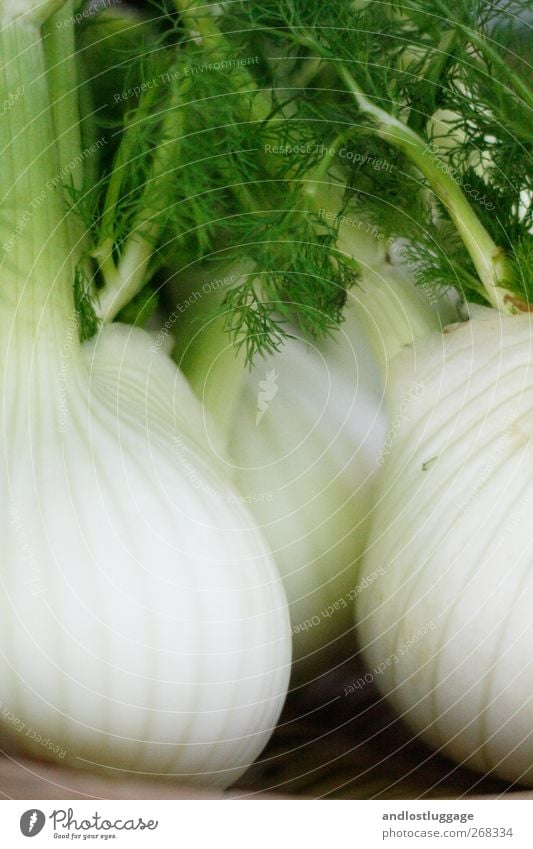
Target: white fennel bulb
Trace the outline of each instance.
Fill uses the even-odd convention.
[[[290,632],[285,595],[273,558],[253,520],[200,438],[205,413],[182,375],[146,332],[117,324],[104,328],[89,342],[79,343],[79,313],[74,304],[74,264],[79,258],[79,224],[68,213],[58,176],[62,149],[56,143],[40,29],[41,17],[61,3],[0,3],[2,64],[0,79],[1,100],[20,83],[25,90],[0,123],[3,160],[0,175],[2,266],[0,288],[0,498],[3,506],[0,531],[0,718],[3,747],[101,771],[157,776],[226,787],[259,755],[277,721],[286,693],[290,664]]]
[[[28,749],[38,756],[61,754],[71,764],[157,775],[170,774],[183,780],[226,786],[242,773],[264,746],[282,708],[290,663],[290,640],[285,597],[271,556],[251,519],[196,438],[202,417],[198,402],[166,356],[152,353],[149,335],[117,324],[104,330],[98,340],[73,349],[68,362],[43,351],[37,361],[31,345],[18,340],[7,361],[17,376],[4,374],[2,390],[2,502],[5,506],[2,533],[0,701],[16,719],[4,724],[3,735],[11,735],[18,750]]]
[[[390,365],[390,414],[398,424],[384,463],[368,547],[360,575],[361,581],[379,567],[385,574],[365,588],[356,605],[360,636],[369,670],[376,670],[375,681],[416,733],[461,764],[514,781],[533,785],[533,663],[530,655],[533,642],[533,537],[528,519],[533,498],[533,332],[529,315],[503,317],[492,310],[483,316],[427,338],[393,359]]]
[[[232,422],[228,451],[234,462],[234,479],[271,547],[282,576],[289,601],[293,636],[293,661],[296,680],[333,665],[346,656],[344,642],[351,645],[353,634],[352,605],[357,593],[356,580],[358,559],[364,548],[372,500],[373,479],[384,434],[384,415],[379,374],[352,310],[348,309],[345,322],[334,338],[314,349],[301,339],[287,340],[279,352],[261,359],[245,377]]]
[[[373,500],[375,474],[379,468],[386,428],[383,382],[376,362],[440,323],[404,269],[381,263],[379,271],[366,268],[359,285],[349,291],[344,323],[334,335],[313,346],[299,336],[286,340],[279,351],[256,359],[251,370],[237,357],[220,320],[213,320],[213,300],[219,301],[227,287],[237,284],[243,272],[242,265],[214,277],[205,269],[196,271],[186,303],[191,305],[176,324],[176,357],[198,394],[213,414],[206,422],[210,444],[215,447],[220,436],[226,438],[228,458],[220,456],[269,544],[283,579],[289,602],[293,641],[293,681],[299,684],[345,660],[353,651],[353,602],[362,588],[357,580],[358,562],[364,550]],[[372,306],[377,302],[395,332],[384,335],[372,317]],[[352,256],[370,253],[369,238],[351,245]],[[177,301],[183,284],[178,276]]]
[[[357,577],[359,562],[365,547],[374,499],[375,477],[381,463],[387,425],[382,379],[376,362],[390,356],[422,332],[438,326],[438,320],[415,287],[411,276],[404,269],[381,264],[379,270],[365,269],[359,284],[349,293],[344,322],[337,333],[314,349],[300,340],[286,342],[280,352],[260,361],[245,379],[235,410],[229,450],[235,462],[235,479],[270,544],[282,576],[289,601],[293,634],[293,666],[296,680],[325,669],[346,658],[345,638],[349,654],[353,649],[353,603],[363,588]],[[384,336],[372,318],[369,303],[378,304],[382,315],[390,313],[389,332]],[[354,256],[359,248],[356,240],[351,249]]]

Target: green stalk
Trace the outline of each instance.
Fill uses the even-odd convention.
[[[193,47],[195,34],[200,37],[207,47],[211,48],[213,61],[224,59],[227,55],[228,47],[226,38],[218,26],[211,12],[211,7],[201,0],[174,0],[174,6],[181,16],[184,24],[189,29],[192,39],[191,47]],[[263,92],[257,90],[257,85],[245,67],[238,67],[236,71],[237,85],[240,81],[242,91],[256,92],[256,96],[251,103],[248,120],[261,122],[267,118],[271,110],[271,101]]]
[[[149,209],[147,204],[145,211],[138,218],[126,243],[118,267],[113,260],[114,239],[109,238],[92,252],[99,262],[106,284],[99,294],[100,307],[99,312],[104,324],[112,321],[118,313],[144,286],[153,251],[153,245],[160,231],[160,226],[157,220],[160,209]],[[194,91],[194,76],[185,79],[180,85],[179,94],[174,90],[162,128],[162,141],[155,152],[146,195],[148,199],[152,192],[150,183],[163,178],[174,168],[177,161],[176,151],[183,124],[181,108],[186,97]],[[223,52],[225,41],[210,13],[197,9],[185,0],[176,0],[176,6],[193,32],[201,32],[202,38],[208,40],[215,58]],[[134,153],[131,142],[135,134],[126,134],[121,144],[106,200],[103,222],[104,226],[111,225],[120,195],[122,166]],[[270,111],[270,102],[261,94],[252,105],[250,120],[263,120]],[[247,203],[252,199],[246,187],[235,186],[234,192],[242,202]],[[245,70],[239,69],[243,89],[253,90],[255,85]]]
[[[66,184],[72,184],[79,192],[84,186],[84,175],[78,97],[78,72],[74,34],[75,30],[73,21],[74,11],[73,0],[66,0],[63,7],[43,25],[43,42],[46,61],[48,86],[59,157]]]
[[[99,295],[99,315],[104,324],[110,323],[127,304],[139,293],[146,283],[154,249],[154,243],[160,233],[160,225],[155,221],[145,217],[137,229],[128,237],[127,248],[121,259],[118,267],[112,265],[111,255],[108,256],[102,268],[106,275],[106,286]]]
[[[26,9],[20,3],[0,5],[0,53],[2,57],[0,72],[0,102],[7,102],[17,90],[23,93],[11,101],[0,122],[0,212],[0,244],[2,248],[2,285],[0,289],[0,338],[7,349],[13,333],[33,346],[38,346],[43,341],[57,345],[59,338],[72,335],[75,318],[72,269],[78,258],[78,251],[71,241],[53,115],[48,88],[45,55],[40,28],[47,12],[55,11],[59,3],[27,4]],[[13,5],[20,14],[14,17]]]
[[[84,176],[86,153],[82,147],[79,100],[80,89],[76,56],[74,17],[74,0],[67,0],[62,8],[46,22],[43,28],[43,41],[47,70],[47,81],[59,160],[66,199],[70,185],[77,192],[82,192],[85,182]],[[67,217],[71,244],[87,248],[88,235],[81,218],[74,212]],[[92,277],[89,257],[85,260],[87,278]]]
[[[133,225],[132,230],[123,247],[121,258],[116,266],[112,259],[113,239],[108,240],[106,253],[102,258],[102,268],[106,276],[106,286],[100,295],[100,313],[104,323],[109,323],[132,299],[145,285],[154,252],[154,245],[161,231],[159,216],[161,210],[150,205],[150,199],[153,194],[153,186],[159,180],[164,180],[176,166],[177,157],[176,152],[181,131],[181,116],[178,99],[175,94],[171,99],[162,123],[161,140],[154,153],[149,174],[144,191],[145,201],[139,204],[142,211]],[[120,175],[116,170],[110,182],[110,193],[107,198],[104,218],[111,218],[119,199]],[[120,147],[116,165],[120,169],[134,152],[131,142],[136,134],[127,132]],[[117,179],[116,183],[112,180],[116,175]]]
[[[107,314],[109,307],[121,285],[113,255],[116,234],[114,226],[117,210],[121,195],[123,177],[125,168],[135,154],[135,145],[136,135],[130,128],[126,128],[115,156],[113,166],[107,189],[102,216],[102,227],[105,237],[97,246],[92,249],[91,254],[97,262],[105,282],[104,288],[100,293],[100,310],[103,315]],[[102,307],[102,300],[107,301],[107,306]],[[147,98],[152,98],[152,93],[148,93]]]
[[[346,130],[337,135],[333,141],[328,146],[328,153],[322,159],[318,167],[314,169],[311,175],[312,179],[303,181],[302,189],[311,210],[317,212],[321,209],[320,194],[324,183],[328,182],[328,175],[347,134]]]
[[[228,441],[246,371],[244,352],[235,351],[224,328],[224,316],[212,318],[223,297],[224,289],[205,295],[203,286],[208,277],[195,277],[183,271],[170,287],[174,297],[169,309],[174,307],[176,344],[173,357],[217,423],[217,432]],[[377,271],[368,271],[363,274],[361,285],[351,292],[349,297],[350,309],[358,316],[358,322],[385,376],[389,360],[403,347],[441,328],[439,317],[421,295],[406,274],[384,266],[381,274]],[[328,173],[348,131],[343,131],[328,146],[328,153],[301,184],[303,201],[307,209],[317,212],[324,206],[338,215],[342,208],[342,198],[332,199],[324,189],[329,184]],[[175,0],[175,4],[192,33],[200,33],[206,47],[223,53],[223,37],[205,7],[197,10],[191,0]],[[252,104],[252,120],[263,121],[271,109],[270,99],[259,91]],[[244,88],[254,91],[256,87],[249,73],[243,72]],[[275,168],[275,160],[271,156],[266,167]],[[353,264],[359,268],[354,258]]]
[[[234,266],[213,264],[195,272],[187,269],[174,277],[168,288],[171,297],[170,310],[178,330],[172,355],[180,370],[186,375],[193,390],[206,406],[217,425],[217,432],[226,444],[229,440],[242,384],[246,374],[245,349],[237,349],[225,329],[225,317],[217,312],[228,288],[238,285],[245,275],[253,274],[255,270],[252,262],[246,263],[241,262]]]
[[[471,257],[490,303],[502,313],[515,313],[518,309],[515,296],[506,288],[506,284],[512,277],[503,250],[493,240],[482,225],[460,187],[437,156],[430,151],[428,146],[416,132],[378,106],[368,98],[351,74],[342,65],[338,72],[357,103],[359,108],[372,118],[374,123],[372,128],[377,135],[403,152],[428,180],[433,190],[447,210]],[[185,22],[191,29],[200,33],[201,37],[219,49],[224,37],[204,5],[198,10],[196,0],[175,0],[175,6],[181,12]],[[258,96],[254,102],[258,115],[265,112],[266,104],[259,105],[265,96]],[[313,48],[314,44],[302,39],[305,46]],[[308,197],[312,202],[312,192]]]
[[[482,225],[458,184],[447,171],[437,155],[431,152],[421,137],[399,120],[368,99],[353,77],[345,68],[341,67],[338,71],[345,84],[357,103],[359,108],[375,121],[371,128],[376,135],[403,152],[428,180],[433,190],[447,210],[472,259],[491,305],[501,312],[511,314],[517,311],[514,296],[506,287],[511,274],[502,249],[493,240]]]
[[[440,327],[438,316],[415,290],[407,279],[392,282],[395,275],[394,270],[383,275],[369,271],[363,278],[361,286],[350,300],[366,332],[370,345],[384,370],[389,359],[404,346]],[[229,382],[230,387],[241,386],[237,374],[244,370],[244,360],[226,355],[227,337],[222,334],[223,319],[210,325],[208,347],[210,356],[207,366],[201,367],[205,358],[198,347],[190,344],[185,332],[183,345],[189,350],[182,363],[193,381],[202,381],[215,356],[226,381],[233,372],[233,377]],[[201,0],[173,0],[190,31],[199,33],[207,46],[212,45],[215,53],[222,52],[224,37],[210,13]],[[329,146],[328,153],[307,180],[302,181],[302,192],[306,206],[311,211],[318,212],[325,204],[323,189],[330,168],[347,134],[347,130],[339,134]],[[229,398],[233,397],[231,387],[222,403],[216,396],[206,400],[216,416],[228,423]],[[270,100],[259,91],[252,104],[253,118],[259,121],[270,113]],[[249,90],[256,87],[248,71],[242,71],[244,87]],[[398,122],[399,127],[414,138],[415,134]],[[198,386],[196,391],[202,394],[205,388]],[[336,213],[340,211],[343,201],[339,201]],[[353,260],[354,267],[359,270],[357,262]],[[346,262],[350,262],[350,257],[345,257]]]

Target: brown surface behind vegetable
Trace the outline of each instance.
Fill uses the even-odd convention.
[[[0,759],[0,793],[3,799],[178,799],[320,798],[389,799],[491,797],[533,798],[533,794],[478,775],[460,767],[434,753],[412,737],[408,730],[379,697],[372,685],[352,686],[365,674],[358,662],[352,660],[312,684],[291,693],[277,729],[269,745],[261,757],[231,791],[223,794],[209,789],[189,788],[169,780],[157,781],[104,777],[41,762],[21,759],[11,753]]]

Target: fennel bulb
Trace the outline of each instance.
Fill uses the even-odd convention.
[[[16,751],[110,772],[174,776],[186,782],[227,786],[245,770],[266,743],[284,702],[290,665],[290,634],[285,595],[271,555],[256,526],[199,436],[205,413],[183,377],[144,331],[116,324],[101,328],[91,341],[79,342],[81,307],[75,308],[73,285],[90,237],[67,208],[61,174],[78,174],[62,164],[69,145],[76,151],[76,124],[70,124],[67,137],[54,135],[63,120],[49,94],[57,81],[47,64],[40,26],[61,3],[1,3],[0,86],[2,96],[22,84],[24,92],[0,122],[2,284],[0,288],[1,495],[0,686],[2,736]],[[50,27],[49,45],[72,31]],[[143,241],[136,231],[133,243],[136,249]]]
[[[376,473],[380,467],[387,428],[382,379],[376,364],[385,356],[391,356],[415,337],[438,326],[438,321],[404,269],[382,263],[363,272],[359,286],[349,293],[345,319],[338,332],[314,348],[300,340],[287,340],[279,352],[261,359],[245,377],[233,415],[228,451],[235,463],[234,478],[243,496],[250,497],[250,506],[274,554],[288,596],[293,636],[293,675],[297,682],[341,662],[349,655],[353,641],[352,603],[363,589],[358,577],[359,560],[364,552],[373,505]],[[369,314],[368,300],[394,312],[393,331],[383,336]],[[274,373],[279,390],[257,419],[262,395],[269,397],[268,388],[262,393],[263,380]],[[371,242],[352,238],[342,247],[356,257],[370,254]]]
[[[270,545],[284,583],[289,602],[293,637],[293,676],[298,682],[345,659],[352,636],[352,603],[357,594],[357,565],[365,545],[372,498],[374,474],[384,434],[384,415],[379,375],[352,308],[347,309],[345,322],[335,337],[314,348],[301,339],[287,340],[279,352],[263,358],[245,375],[231,424],[228,452],[234,463],[234,479]]]
[[[491,310],[486,316],[452,327],[443,335],[432,335],[390,361],[390,415],[395,415],[407,396],[410,381],[415,380],[423,390],[412,396],[384,463],[361,580],[380,566],[385,574],[365,589],[358,599],[357,614],[361,642],[370,671],[387,658],[392,660],[375,681],[409,725],[434,747],[463,764],[517,782],[533,785],[533,663],[530,656],[533,637],[533,538],[528,521],[532,498],[533,336],[530,316],[503,317]]]
[[[268,739],[284,700],[291,659],[285,597],[271,557],[251,519],[197,437],[203,413],[183,378],[164,354],[153,354],[149,334],[116,324],[104,329],[97,339],[73,349],[68,362],[60,362],[50,344],[35,352],[33,340],[17,339],[7,357],[12,375],[3,377],[3,502],[6,506],[2,531],[1,701],[24,725],[24,734],[13,724],[3,728],[20,752],[27,746],[38,758],[46,754],[27,732],[31,728],[65,752],[68,763],[154,775],[171,774],[183,780],[227,786],[253,761]]]
[[[519,573],[531,552],[524,521],[518,520],[518,550],[508,541],[505,520],[526,485],[530,320],[514,314],[529,311],[532,300],[531,114],[533,99],[528,65],[509,47],[513,21],[505,5],[438,3],[438,7],[414,0],[398,15],[380,4],[368,3],[363,14],[348,0],[328,4],[292,3],[228,4],[221,29],[209,19],[200,0],[174,0],[186,25],[223,53],[245,40],[268,59],[276,47],[276,69],[268,64],[243,80],[241,124],[252,130],[232,149],[246,151],[241,170],[219,185],[238,185],[238,203],[223,220],[239,254],[248,251],[266,285],[258,288],[251,276],[227,302],[230,335],[253,350],[270,352],[283,338],[283,323],[272,320],[276,309],[286,321],[293,311],[314,337],[326,325],[321,307],[333,321],[354,267],[344,262],[338,217],[327,233],[305,187],[308,173],[333,174],[344,146],[343,167],[353,163],[344,185],[344,211],[374,223],[379,240],[403,240],[420,284],[429,295],[454,287],[460,300],[487,305],[508,317],[434,336],[395,361],[387,343],[395,334],[395,310],[383,309],[381,289],[367,299],[369,314],[381,338],[386,388],[392,393],[390,429],[383,451],[384,474],[377,491],[376,522],[359,584],[383,567],[388,575],[369,584],[360,595],[361,638],[370,663],[388,669],[386,691],[393,700],[397,691],[414,727],[455,757],[486,770],[530,783],[531,751],[524,735],[531,726],[530,701],[533,692],[528,668],[516,686],[516,703],[504,671],[506,637],[530,631],[530,610],[516,600],[506,629],[503,608],[492,603],[496,593],[518,595]],[[510,581],[503,589],[496,561],[502,551],[509,554]],[[264,89],[275,91],[269,120],[258,102]],[[432,116],[445,117],[446,144],[440,144]],[[209,241],[209,256],[228,250],[226,238]],[[501,447],[503,459],[489,456],[484,437]],[[515,663],[527,663],[527,642],[519,643]],[[207,183],[194,197],[220,197]],[[489,483],[500,479],[505,487],[501,502]],[[277,156],[270,156],[275,135],[283,141]],[[513,409],[506,391],[521,388]],[[445,571],[450,581],[438,591],[434,588]],[[219,221],[220,208],[211,204],[211,220]],[[433,618],[425,619],[424,595]],[[304,302],[307,322],[297,309]],[[257,92],[251,103],[244,94]]]
[[[184,307],[174,328],[176,346],[174,357],[211,413],[204,426],[206,440],[215,449],[268,542],[282,576],[289,603],[293,641],[293,682],[299,684],[347,659],[353,647],[352,603],[362,589],[357,578],[358,564],[365,547],[374,494],[374,477],[380,466],[386,429],[382,379],[376,361],[391,355],[421,333],[439,327],[438,320],[404,269],[381,262],[377,270],[366,267],[359,286],[350,291],[344,321],[336,334],[313,345],[294,334],[275,353],[264,355],[247,369],[223,331],[223,318],[213,319],[214,308],[229,287],[238,285],[245,274],[254,274],[253,264],[238,264],[214,275],[206,268],[184,274],[190,291],[180,300],[185,283],[179,274],[173,285],[174,302]],[[345,235],[346,249],[359,260],[372,255],[372,240]],[[371,316],[371,303],[378,302],[381,312],[389,316],[392,332],[383,335]],[[328,208],[337,208],[335,193],[322,190],[319,202]],[[228,447],[225,455],[217,445],[222,437]],[[159,344],[166,344],[166,334],[160,333]]]

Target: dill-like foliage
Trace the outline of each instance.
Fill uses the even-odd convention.
[[[78,316],[78,331],[80,342],[90,339],[97,331],[99,326],[99,322],[94,308],[93,297],[90,286],[82,266],[76,269],[74,277],[74,284],[73,288],[75,308]]]
[[[356,281],[357,268],[336,250],[337,228],[317,216],[310,187],[316,173],[319,181],[344,181],[346,210],[352,208],[384,234],[402,239],[426,286],[453,286],[473,301],[486,298],[471,257],[452,224],[440,194],[409,157],[409,151],[378,131],[373,106],[421,138],[430,159],[460,186],[477,219],[509,259],[509,284],[519,300],[532,300],[533,277],[530,272],[532,96],[527,64],[514,51],[518,13],[531,9],[531,0],[496,6],[486,0],[338,0],[324,5],[303,0],[248,0],[218,4],[215,11],[201,2],[159,2],[144,4],[152,19],[143,23],[144,42],[134,51],[122,40],[117,43],[117,66],[122,91],[140,89],[134,96],[118,97],[115,114],[105,113],[108,133],[116,117],[111,157],[95,187],[74,199],[96,243],[95,255],[107,245],[118,264],[135,233],[151,244],[153,256],[148,270],[165,265],[179,270],[203,258],[250,258],[255,270],[228,292],[222,308],[230,335],[252,355],[277,349],[292,324],[313,338],[329,332],[340,322],[347,288]],[[347,73],[373,108],[364,107],[347,84]]]
[[[387,142],[386,133],[376,137],[373,115],[348,94],[342,81],[342,68],[348,71],[368,101],[416,132],[427,146],[429,156],[455,180],[484,228],[509,257],[509,267],[515,267],[514,254],[520,245],[520,276],[515,273],[507,284],[528,303],[533,295],[532,274],[524,274],[525,248],[531,238],[531,156],[533,96],[529,65],[513,50],[519,20],[532,12],[531,0],[496,5],[485,0],[435,0],[379,0],[369,3],[344,0],[329,4],[312,4],[303,0],[229,3],[227,27],[246,30],[247,26],[263,33],[265,49],[284,57],[292,69],[314,56],[323,62],[298,98],[293,99],[292,136],[298,137],[298,118],[307,131],[312,113],[317,141],[327,142],[326,125],[335,133],[343,133],[348,154],[343,164],[354,162],[347,177],[347,202],[371,220],[380,231],[409,239],[426,285],[452,285],[475,300],[485,297],[464,243],[454,235],[445,209],[429,183],[401,152]],[[380,172],[361,164],[382,157],[390,166]],[[439,117],[442,137],[435,130],[434,117]]]
[[[160,223],[158,251],[161,261],[179,268],[195,257],[207,256],[213,249],[223,250],[226,258],[251,256],[262,285],[260,295],[253,278],[241,283],[229,293],[220,308],[226,317],[227,327],[238,344],[245,344],[249,357],[277,346],[291,320],[311,337],[318,337],[339,323],[347,287],[354,281],[354,272],[332,254],[337,236],[333,228],[323,227],[319,235],[297,181],[315,162],[312,127],[304,128],[299,118],[295,138],[301,148],[307,138],[311,150],[298,158],[268,154],[269,147],[285,148],[293,143],[292,123],[285,110],[294,93],[271,90],[259,80],[269,77],[260,56],[252,53],[240,36],[238,42],[185,39],[166,78],[169,89],[161,114],[161,128],[156,125],[153,107],[143,122],[157,133],[164,166],[150,184],[129,165],[125,172],[133,186],[121,194],[121,204],[125,205],[125,231],[131,230],[130,199],[137,201],[134,186],[143,186],[143,204]],[[123,145],[137,151],[147,147],[137,141],[133,146],[125,135]],[[124,215],[123,208],[117,204],[118,216]],[[147,157],[139,152],[139,159],[146,163]]]

